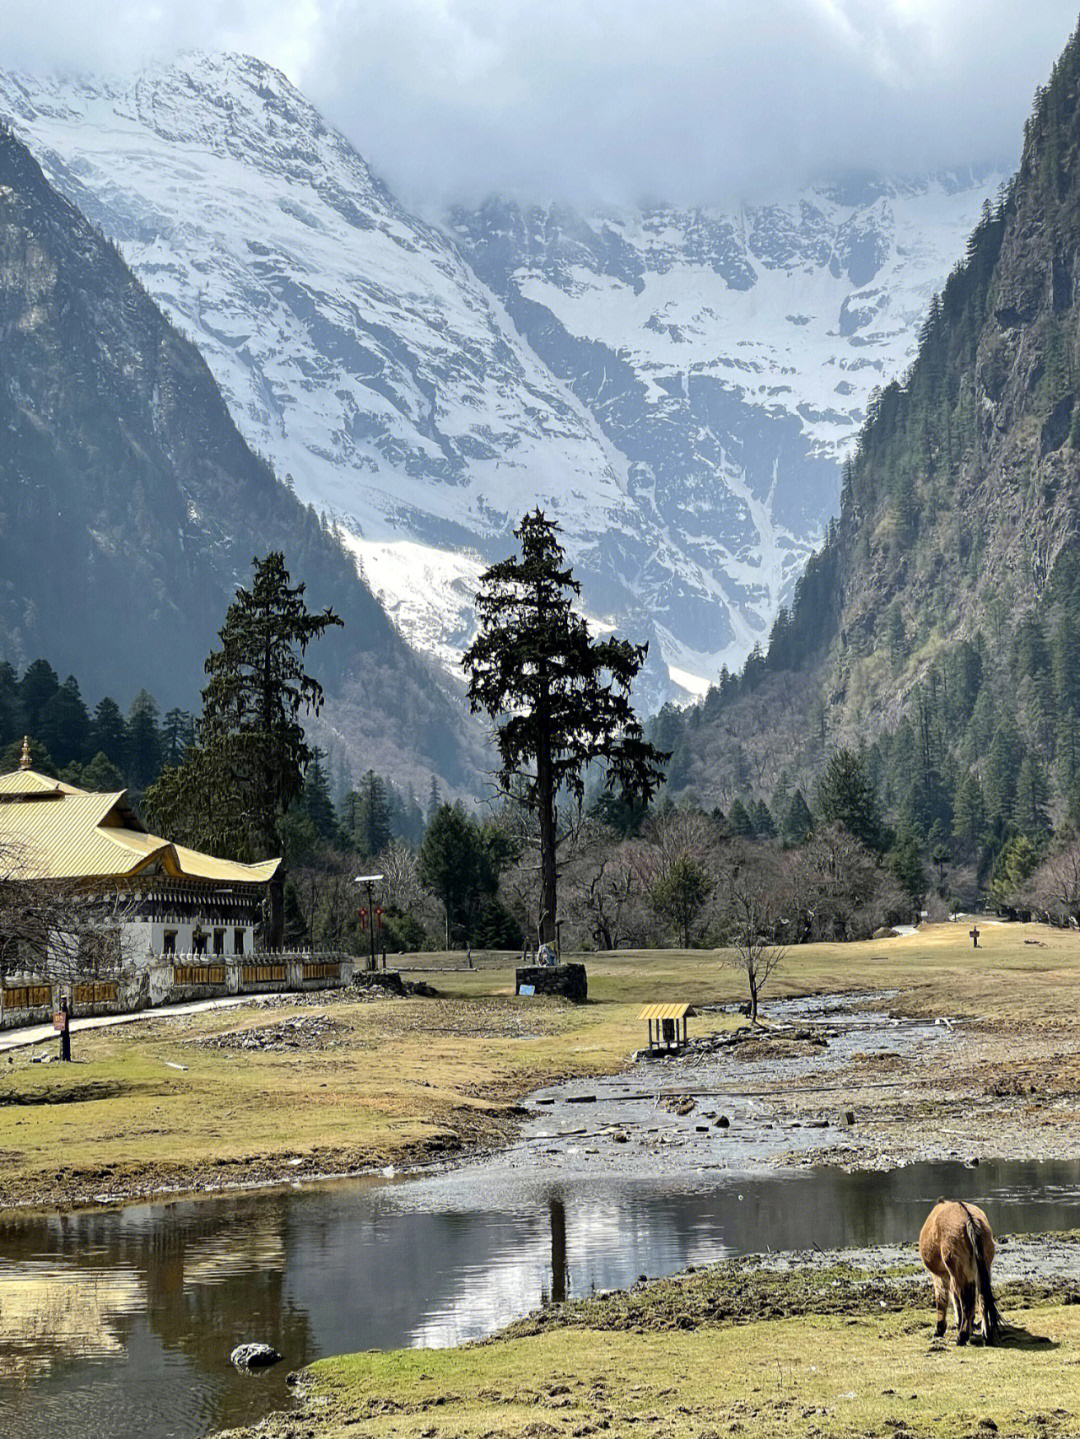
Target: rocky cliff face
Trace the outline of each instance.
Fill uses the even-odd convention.
[[[694,692],[762,639],[838,501],[838,463],[864,415],[870,391],[905,367],[931,290],[941,283],[996,176],[967,174],[906,185],[877,182],[804,194],[788,204],[729,214],[656,210],[590,218],[496,202],[432,226],[399,205],[356,152],[277,71],[247,58],[192,56],[121,86],[0,76],[0,106],[59,188],[114,240],[157,302],[201,349],[246,440],[294,484],[297,494],[333,516],[402,631],[452,669],[469,636],[476,577],[485,562],[507,553],[512,525],[536,501],[560,520],[592,617],[653,643],[645,703]]]
[[[79,675],[89,692],[129,693],[145,684],[164,703],[192,704],[203,682],[202,665],[236,586],[249,578],[252,556],[281,547],[315,607],[332,604],[347,622],[312,658],[334,698],[327,721],[358,758],[419,779],[435,770],[458,784],[467,772],[460,707],[445,698],[422,662],[408,651],[335,537],[274,475],[243,441],[199,352],[163,316],[114,248],[46,182],[37,164],[15,137],[0,127],[0,504],[0,654],[20,666],[38,655]]]
[[[1080,40],[1073,38],[1029,120],[1020,168],[999,203],[985,211],[967,242],[965,259],[929,307],[912,371],[876,396],[845,477],[840,517],[799,583],[792,610],[780,616],[767,657],[691,716],[686,732],[686,775],[712,793],[752,787],[767,794],[783,768],[807,776],[834,744],[857,746],[895,728],[914,712],[951,714],[940,736],[939,770],[977,773],[998,731],[1009,731],[1052,777],[1063,809],[1078,772],[1073,755],[1080,689],[1074,629],[1080,500]],[[956,690],[970,690],[970,702],[958,703]]]
[[[492,202],[476,213],[454,212],[450,225],[477,272],[495,290],[534,349],[592,413],[607,437],[627,458],[629,490],[658,532],[679,538],[680,562],[669,574],[654,566],[645,579],[649,608],[664,632],[666,647],[690,673],[714,675],[722,663],[739,663],[768,630],[839,502],[839,464],[864,420],[870,393],[902,371],[912,355],[920,319],[998,177],[969,173],[901,184],[876,180],[808,192],[790,203],[726,213],[661,209],[583,217],[564,211]]]

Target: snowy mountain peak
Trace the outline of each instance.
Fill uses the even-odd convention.
[[[997,176],[835,185],[734,214],[660,207],[583,217],[564,207],[523,207],[497,200],[433,226],[403,209],[356,151],[279,72],[251,57],[192,53],[123,84],[0,75],[0,110],[35,153],[52,181],[114,240],[154,298],[200,347],[243,434],[307,500],[336,517],[371,582],[409,637],[453,667],[470,634],[472,588],[483,564],[507,551],[513,524],[536,502],[559,519],[593,616],[652,646],[650,703],[703,685],[762,639],[838,501],[838,461],[856,433],[871,390],[905,368],[931,291],[942,283]]]

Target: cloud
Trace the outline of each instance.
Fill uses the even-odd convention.
[[[179,6],[121,1],[106,11],[67,0],[45,0],[4,25],[4,62],[36,68],[127,69],[142,58],[192,46],[246,50],[282,67],[403,196],[415,203],[478,199],[491,191],[581,204],[654,198],[683,203],[724,203],[790,190],[793,186],[851,171],[917,172],[974,163],[1015,161],[1034,86],[1044,80],[1077,20],[1066,0],[980,0],[623,0],[203,0]]]

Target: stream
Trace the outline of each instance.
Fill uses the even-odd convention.
[[[703,1100],[730,1111],[734,1133],[698,1129],[699,1110],[682,1118],[659,1108],[648,1096],[692,1084],[711,1093],[719,1083],[708,1065],[638,1065],[631,1074],[539,1092],[520,1143],[501,1156],[414,1178],[342,1180],[275,1190],[0,1221],[0,1435],[5,1439],[198,1439],[219,1428],[249,1423],[288,1403],[287,1373],[324,1355],[370,1348],[449,1345],[485,1335],[537,1306],[749,1252],[862,1247],[913,1241],[930,1205],[942,1194],[962,1194],[986,1207],[998,1232],[1051,1231],[1080,1226],[1080,1162],[921,1163],[880,1173],[815,1166],[779,1170],[766,1163],[773,1138],[745,1124],[748,1099]],[[249,1338],[268,1342],[285,1354],[285,1362],[259,1375],[238,1375],[227,1362],[230,1349]],[[837,1045],[899,1044],[906,1038],[879,1016],[864,1016]],[[634,1113],[650,1144],[610,1143],[611,1133]],[[743,1066],[736,1083],[752,1091],[754,1072]],[[931,1033],[907,1034],[912,1044],[937,1042]]]

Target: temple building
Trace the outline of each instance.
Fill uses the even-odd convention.
[[[0,775],[0,853],[8,880],[57,881],[116,906],[123,964],[138,966],[163,956],[236,957],[253,955],[267,885],[279,867],[279,858],[252,865],[219,859],[149,834],[126,799],[126,791],[96,794],[38,773],[31,766],[29,743],[25,741],[19,770]]]

